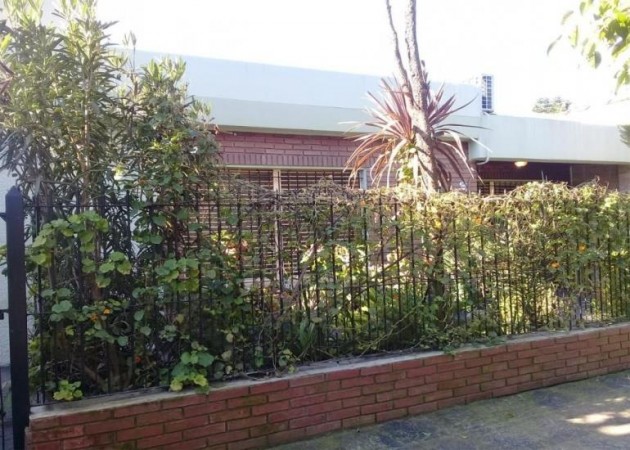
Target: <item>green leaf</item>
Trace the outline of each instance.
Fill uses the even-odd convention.
[[[181,381],[179,379],[175,378],[171,381],[170,388],[170,390],[175,392],[179,392],[180,391],[183,389],[183,385]]]
[[[39,265],[44,265],[47,261],[47,255],[43,253],[41,253],[39,254],[31,255],[30,259],[36,264]]]
[[[202,352],[198,353],[198,364],[202,366],[203,367],[209,367],[214,361],[214,357],[208,353],[206,352]]]
[[[164,216],[160,215],[156,215],[152,217],[152,219],[153,223],[159,226],[164,226],[166,223],[166,219]]]
[[[102,264],[99,268],[99,273],[104,274],[106,274],[115,270],[115,266],[114,263],[110,262],[109,262]]]
[[[134,320],[137,322],[142,321],[143,317],[144,319],[145,311],[143,310],[139,310],[134,313]]]
[[[147,326],[144,326],[140,328],[139,331],[141,334],[148,337],[151,333],[151,328]]]
[[[120,336],[117,338],[117,342],[119,346],[123,347],[127,345],[129,340],[127,336]]]
[[[104,277],[100,275],[99,274],[96,278],[96,283],[99,288],[104,288],[108,287],[111,283],[111,279],[107,277]]]
[[[191,355],[189,352],[185,352],[181,355],[180,359],[182,363],[187,365],[191,363]]]
[[[132,266],[130,262],[128,261],[124,261],[117,266],[116,269],[120,274],[126,275],[130,274],[132,270]]]

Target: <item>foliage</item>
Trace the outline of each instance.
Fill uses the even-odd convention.
[[[562,20],[566,31],[551,45],[550,49],[560,40],[567,40],[573,48],[578,49],[587,61],[594,67],[599,67],[602,61],[610,60],[615,69],[615,76],[617,88],[630,83],[630,6],[626,0],[581,0],[578,11],[569,11]]]
[[[427,193],[450,191],[452,174],[456,173],[462,179],[462,170],[467,170],[472,175],[457,126],[461,127],[466,125],[448,124],[443,123],[449,116],[466,106],[455,107],[455,96],[443,100],[444,92],[442,87],[434,93],[430,88],[428,73],[419,53],[416,29],[416,0],[405,1],[404,39],[400,38],[393,19],[390,1],[386,0],[388,20],[393,40],[398,73],[393,86],[383,80],[383,100],[370,95],[376,106],[369,111],[373,119],[364,125],[375,129],[356,139],[360,144],[350,157],[347,164],[355,178],[365,164],[370,164],[373,178],[378,186],[383,175],[387,176],[388,186],[392,170],[397,170],[397,181],[417,186]],[[401,57],[401,47],[406,58]]]
[[[568,112],[572,102],[561,97],[556,97],[552,99],[547,97],[540,97],[536,102],[536,103],[532,109],[532,111],[537,113],[554,114],[564,113]]]

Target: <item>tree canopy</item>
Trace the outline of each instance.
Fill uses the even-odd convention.
[[[567,113],[571,105],[571,101],[565,99],[559,96],[554,98],[544,97],[539,98],[532,109],[532,111],[538,113],[554,114]]]

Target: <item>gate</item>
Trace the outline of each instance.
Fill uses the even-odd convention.
[[[6,196],[6,210],[0,216],[6,223],[6,259],[7,265],[6,270],[8,282],[8,309],[0,309],[0,320],[6,320],[8,315],[10,362],[10,371],[0,367],[0,414],[1,450],[22,450],[25,446],[25,430],[28,425],[30,406],[28,372],[27,319],[25,252],[24,205],[21,193],[17,187],[12,187]]]

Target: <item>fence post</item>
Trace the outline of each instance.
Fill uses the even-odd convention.
[[[19,189],[15,186],[10,189],[5,198],[6,209],[4,217],[6,222],[8,292],[9,319],[11,387],[14,449],[18,450],[25,449],[25,430],[29,422],[30,407],[28,363],[26,288],[24,221],[24,208],[22,195]]]

